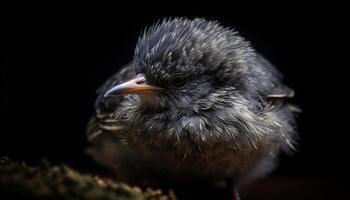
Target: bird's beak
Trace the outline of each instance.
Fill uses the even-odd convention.
[[[132,79],[120,84],[115,86],[107,91],[104,95],[104,97],[110,96],[113,95],[117,95],[136,94],[151,94],[156,92],[162,90],[162,88],[150,85],[146,83],[146,79],[144,75],[143,74],[139,74],[132,78]]]

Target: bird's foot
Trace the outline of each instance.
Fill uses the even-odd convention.
[[[228,180],[226,180],[227,185],[230,197],[231,200],[239,200],[241,199],[237,188],[233,181],[230,179]]]
[[[240,200],[240,196],[238,191],[236,187],[235,187],[231,189],[231,200]]]

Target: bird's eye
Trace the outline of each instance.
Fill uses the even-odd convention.
[[[185,77],[181,76],[175,76],[173,79],[172,78],[170,83],[173,88],[182,88],[186,86],[188,81],[189,80]]]

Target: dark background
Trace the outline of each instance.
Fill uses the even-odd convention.
[[[14,159],[35,163],[44,156],[54,163],[65,162],[72,166],[86,171],[100,169],[84,152],[87,142],[84,135],[87,122],[93,110],[96,89],[107,78],[132,59],[134,47],[140,32],[147,26],[162,18],[171,16],[202,17],[220,22],[225,26],[233,27],[244,37],[252,43],[253,47],[279,68],[285,76],[285,82],[297,92],[293,102],[301,107],[303,112],[298,118],[300,139],[299,152],[292,156],[283,155],[278,170],[268,179],[245,189],[246,196],[265,195],[283,191],[297,199],[312,197],[319,199],[340,195],[344,191],[348,168],[348,149],[347,132],[343,127],[345,119],[341,114],[346,110],[339,99],[344,92],[339,86],[345,83],[338,83],[341,73],[343,66],[336,64],[337,56],[333,56],[335,49],[330,47],[339,36],[333,23],[337,21],[319,13],[311,13],[307,10],[296,10],[288,11],[281,9],[278,13],[249,11],[239,13],[234,11],[190,9],[174,11],[163,10],[140,12],[136,11],[121,13],[125,8],[116,6],[114,11],[90,11],[79,12],[75,11],[65,12],[48,10],[44,12],[31,11],[24,13],[20,12],[8,15],[1,39],[1,110],[0,153]]]

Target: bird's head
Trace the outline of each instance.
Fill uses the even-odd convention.
[[[230,96],[234,93],[240,94],[245,90],[246,84],[246,75],[248,70],[249,63],[254,56],[254,52],[248,43],[233,30],[220,26],[217,22],[200,19],[191,20],[179,18],[169,20],[165,20],[156,24],[144,32],[139,39],[135,49],[133,64],[135,68],[136,76],[132,79],[121,84],[115,86],[108,91],[105,95],[136,94],[140,96],[145,108],[151,108],[156,110],[169,109],[186,112],[198,112],[202,109],[209,109],[218,105],[223,106],[227,101],[226,96]]]

